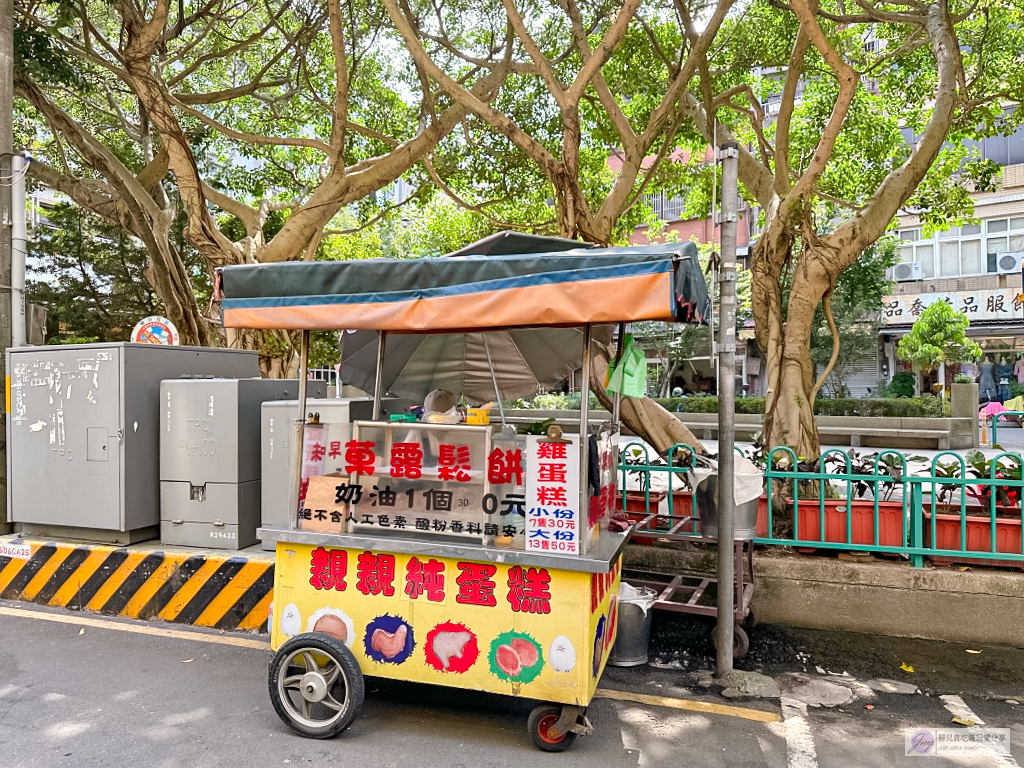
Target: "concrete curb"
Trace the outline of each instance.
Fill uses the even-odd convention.
[[[13,540],[31,547],[29,559],[0,556],[0,598],[27,601],[42,605],[143,619],[159,618],[171,622],[222,629],[265,631],[273,588],[274,554],[171,550],[154,541],[152,549],[145,546],[124,547],[34,540]]]
[[[912,567],[905,562],[876,560],[868,563],[853,563],[822,556],[754,555],[754,570],[756,582],[753,604],[759,621],[808,628],[847,631],[965,643],[990,643],[1024,647],[1024,573],[976,569],[964,571]],[[714,574],[716,559],[713,547],[679,546],[626,546],[623,569],[671,573]]]

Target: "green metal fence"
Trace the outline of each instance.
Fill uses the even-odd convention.
[[[1020,411],[1003,411],[992,417],[992,445],[997,447],[998,443],[997,435],[998,421],[1004,418],[1015,417],[1024,417],[1024,412]]]
[[[1003,452],[989,461],[979,452],[942,452],[929,461],[893,450],[866,457],[838,450],[825,451],[817,460],[802,460],[789,447],[777,447],[764,456],[765,489],[759,506],[756,543],[800,549],[866,552],[909,560],[914,566],[922,566],[926,557],[933,563],[974,563],[1024,568],[1024,526],[1022,460],[1020,453]],[[686,476],[696,460],[694,450],[685,444],[675,445],[665,457],[654,455],[646,445],[631,442],[623,450],[620,465],[623,508],[641,525],[634,533],[653,537],[663,530],[696,537],[700,535],[699,511]]]

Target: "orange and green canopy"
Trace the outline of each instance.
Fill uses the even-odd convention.
[[[229,266],[221,270],[222,318],[224,327],[266,329],[369,329],[411,333],[551,326],[562,326],[647,320],[706,323],[708,315],[707,287],[700,270],[695,245],[688,243],[603,249],[585,248],[557,252],[502,255],[468,255],[429,259],[384,259]]]

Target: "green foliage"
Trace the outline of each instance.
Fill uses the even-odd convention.
[[[825,399],[820,398],[815,401],[815,414],[825,416],[852,416],[905,417],[941,417],[945,415],[942,399],[927,397],[923,398],[840,398]],[[669,411],[684,413],[718,413],[718,397],[689,397],[685,398],[660,398],[655,400]],[[763,398],[736,398],[736,414],[763,414],[765,402]]]
[[[422,205],[409,205],[365,226],[360,226],[354,215],[344,211],[336,217],[339,227],[338,234],[327,234],[321,242],[317,255],[317,260],[339,260],[377,258],[422,258],[439,256],[457,250],[474,241],[493,233],[493,229],[477,215],[458,206],[449,199],[436,195]]]
[[[61,53],[55,46],[51,35],[43,31],[18,27],[14,31],[15,68],[28,73],[39,82],[48,85],[65,86],[85,92],[91,91],[91,86]]]
[[[966,374],[960,373],[956,373],[953,378],[953,384],[970,384],[974,383],[974,378]],[[1021,387],[1022,391],[1024,391],[1024,385],[1017,385]]]
[[[887,278],[886,271],[898,261],[896,238],[887,237],[866,250],[852,266],[839,275],[831,299],[831,309],[840,340],[839,352],[834,368],[823,386],[822,393],[827,396],[841,396],[855,365],[867,357],[877,348],[883,297],[891,290],[892,281]],[[815,364],[822,370],[828,363],[833,353],[833,338],[825,317],[823,309],[820,305],[816,312],[811,335],[811,356]]]
[[[936,301],[929,305],[915,322],[910,332],[901,339],[896,350],[900,357],[927,371],[934,369],[941,363],[958,363],[976,360],[982,355],[979,345],[965,336],[970,323],[966,313],[955,309],[944,301]]]
[[[143,276],[147,265],[147,252],[118,227],[107,224],[80,208],[61,203],[45,214],[51,226],[41,225],[35,229],[30,244],[31,267],[26,299],[48,308],[47,337],[55,342],[65,336],[101,341],[127,341],[135,324],[145,316],[162,313],[163,308]]]
[[[49,337],[46,341],[46,345],[60,345],[83,344],[95,343],[102,340],[96,336],[58,336]]]
[[[881,394],[886,398],[911,398],[914,396],[915,384],[914,374],[907,372],[902,372],[894,375],[890,383],[886,386]]]

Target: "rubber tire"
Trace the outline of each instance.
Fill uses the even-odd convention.
[[[757,625],[757,619],[754,607],[752,605],[748,607],[748,612],[741,623],[742,628],[748,633]]]
[[[733,632],[733,659],[743,658],[749,651],[749,637],[743,627],[734,623]],[[718,641],[717,623],[712,631],[712,639],[714,645],[717,651]]]
[[[562,752],[569,748],[574,742],[578,734],[571,731],[567,732],[560,740],[553,742],[545,739],[541,732],[542,725],[545,729],[560,717],[562,709],[560,705],[543,704],[533,709],[529,716],[527,728],[532,741],[537,748],[545,752]],[[554,720],[550,720],[553,716]]]
[[[322,739],[332,738],[348,728],[360,712],[365,694],[364,679],[357,660],[352,653],[344,644],[332,637],[322,633],[304,633],[291,638],[280,647],[269,666],[268,681],[270,697],[275,710],[282,721],[298,734],[307,738]],[[308,648],[329,657],[340,666],[347,693],[344,704],[346,710],[342,717],[323,728],[311,728],[290,718],[278,691],[278,677],[283,674],[284,660],[298,648]]]

